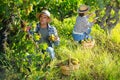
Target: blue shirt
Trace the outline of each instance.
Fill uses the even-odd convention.
[[[53,42],[49,40],[49,36],[52,34],[55,34],[53,35],[58,36],[57,30],[56,29],[56,28],[48,24],[48,27],[43,29],[42,27],[41,29],[39,22],[37,25],[34,33],[38,33],[41,34],[41,37],[39,41],[37,41],[41,43],[44,42],[48,43],[48,45],[52,47],[53,43],[55,45],[59,45],[60,40],[59,37],[58,38],[57,40]]]

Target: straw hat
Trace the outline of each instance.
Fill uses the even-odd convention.
[[[88,11],[89,9],[89,7],[85,5],[81,5],[78,9],[78,13],[84,13]]]
[[[36,16],[36,18],[40,19],[39,18],[41,14],[45,14],[47,16],[51,19],[50,16],[50,12],[47,10],[42,10],[41,13],[37,13]]]

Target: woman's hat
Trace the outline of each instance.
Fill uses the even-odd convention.
[[[47,10],[42,10],[41,13],[37,13],[36,16],[39,20],[40,15],[43,14],[44,14],[50,18],[50,12]]]
[[[78,9],[78,13],[84,13],[88,11],[89,9],[89,7],[85,5],[81,5]]]

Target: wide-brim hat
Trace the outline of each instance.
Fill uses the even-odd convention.
[[[90,8],[86,5],[80,5],[80,7],[78,9],[78,13],[84,13],[88,11],[89,9]]]
[[[39,18],[41,17],[39,16],[43,14],[49,17],[51,20],[50,13],[48,10],[42,10],[41,12],[36,14],[36,18],[40,19]]]

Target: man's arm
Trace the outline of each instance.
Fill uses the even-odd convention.
[[[54,43],[56,46],[59,45],[60,41],[60,39],[58,35],[57,30],[54,26],[53,29],[54,27],[54,32],[55,38]]]

